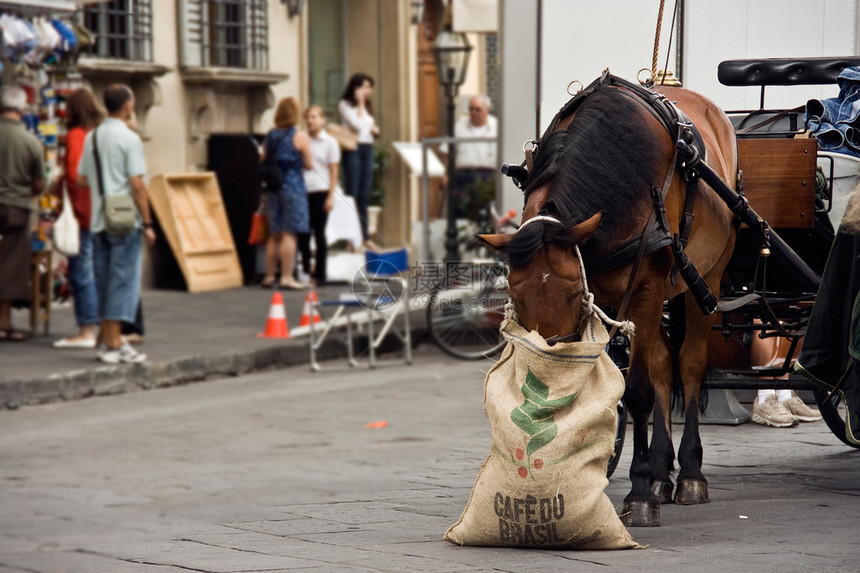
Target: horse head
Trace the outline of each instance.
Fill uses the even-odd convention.
[[[482,240],[497,250],[508,263],[510,270],[508,279],[510,296],[515,303],[520,322],[526,329],[538,331],[543,338],[561,337],[577,332],[581,321],[581,302],[583,294],[583,284],[580,262],[574,253],[574,248],[588,239],[598,227],[603,214],[597,213],[588,219],[568,228],[557,219],[544,215],[539,215],[524,222],[516,233],[479,235]]]

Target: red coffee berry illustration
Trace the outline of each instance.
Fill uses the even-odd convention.
[[[523,460],[524,456],[524,452],[522,449],[518,448],[517,448],[515,452],[516,459],[519,460]]]
[[[520,466],[518,470],[518,475],[522,478],[526,478],[528,475],[528,471],[525,467],[521,466]]]
[[[534,462],[534,468],[537,470],[542,469],[544,463],[542,459],[535,459]]]

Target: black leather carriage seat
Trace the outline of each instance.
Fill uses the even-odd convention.
[[[790,58],[725,60],[718,65],[718,79],[721,84],[728,86],[780,86],[803,85],[825,85],[835,83],[837,76],[845,67],[860,66],[860,56],[840,57]]]

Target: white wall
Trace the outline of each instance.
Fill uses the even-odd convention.
[[[542,63],[541,70],[541,126],[545,127],[559,109],[571,97],[567,92],[567,86],[574,79],[586,85],[598,77],[607,66],[613,74],[634,81],[640,69],[651,68],[655,29],[658,12],[658,2],[635,0],[606,0],[599,2],[584,0],[543,0],[543,8],[541,32]],[[661,70],[665,61],[673,1],[667,0],[664,12],[663,36],[659,60]],[[674,56],[670,61],[670,69],[674,68]]]
[[[523,141],[538,136],[558,110],[570,97],[566,88],[573,79],[588,85],[608,66],[614,74],[634,81],[642,67],[650,70],[659,2],[638,0],[544,0],[540,1],[500,0],[500,44],[502,55],[502,100],[500,107],[500,162],[521,163]],[[858,0],[686,0],[683,85],[713,98],[724,110],[758,108],[760,88],[722,87],[717,80],[717,64],[726,59],[846,56],[860,53]],[[768,107],[796,107],[813,97],[833,97],[838,93],[835,86],[768,87],[766,101]],[[666,61],[673,0],[665,3],[659,65],[662,70]],[[504,181],[500,209],[522,208],[522,194],[508,181]],[[668,68],[674,71],[676,59],[671,51]],[[536,22],[541,9],[541,23]],[[540,128],[535,127],[538,114]],[[542,50],[538,59],[537,46]]]
[[[858,0],[723,0],[719,1],[689,0],[686,3],[683,84],[712,98],[725,109],[758,108],[760,89],[721,86],[717,79],[717,64],[726,59],[849,56],[858,52]],[[587,84],[594,79],[607,67],[616,75],[634,80],[639,70],[651,66],[658,3],[638,0],[608,0],[601,2],[582,0],[542,0],[541,126],[545,126],[556,112],[570,97],[566,91],[568,83],[575,79]],[[836,86],[806,87],[768,87],[766,104],[771,107],[795,107],[811,97],[831,97],[836,95]],[[666,1],[659,61],[659,68],[664,67],[673,2]],[[517,26],[511,25],[503,33],[518,33]],[[669,61],[669,69],[675,69],[674,51]],[[531,9],[537,11],[537,1]]]
[[[500,22],[499,51],[501,65],[500,76],[500,101],[496,103],[499,120],[498,162],[518,164],[523,161],[522,145],[524,141],[535,137],[535,123],[537,68],[537,20],[536,3],[513,0],[501,0],[499,14]],[[519,214],[524,206],[522,192],[506,177],[499,175],[502,183],[496,187],[502,191],[496,203],[500,214],[512,208]]]
[[[842,57],[856,54],[858,32],[857,21],[857,0],[723,0],[719,2],[687,1],[684,82],[686,87],[706,94],[727,110],[759,108],[760,88],[727,87],[719,84],[716,75],[719,62],[732,59],[812,57],[831,56]],[[765,105],[774,108],[800,106],[810,98],[834,97],[839,90],[834,86],[773,86],[766,89]]]

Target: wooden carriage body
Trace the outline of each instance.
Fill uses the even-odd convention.
[[[717,71],[721,84],[733,86],[761,86],[761,108],[754,110],[726,111],[736,128],[740,170],[738,186],[752,207],[798,256],[801,263],[818,275],[823,271],[846,200],[860,177],[860,159],[847,155],[821,151],[815,138],[806,131],[803,121],[805,106],[789,109],[767,109],[764,104],[766,87],[776,85],[836,85],[836,78],[844,67],[860,65],[860,57],[795,59],[737,60],[723,62]],[[771,255],[759,229],[751,229],[745,225],[739,231],[733,256],[726,270],[721,290],[722,306],[731,310],[716,313],[709,341],[709,366],[705,382],[707,387],[737,389],[776,388],[812,389],[810,382],[792,372],[792,364],[800,349],[816,292],[798,276],[797,271]],[[750,364],[750,347],[755,336],[771,338],[774,350],[771,361],[765,365]],[[739,301],[746,296],[748,303],[732,308],[731,300]]]

